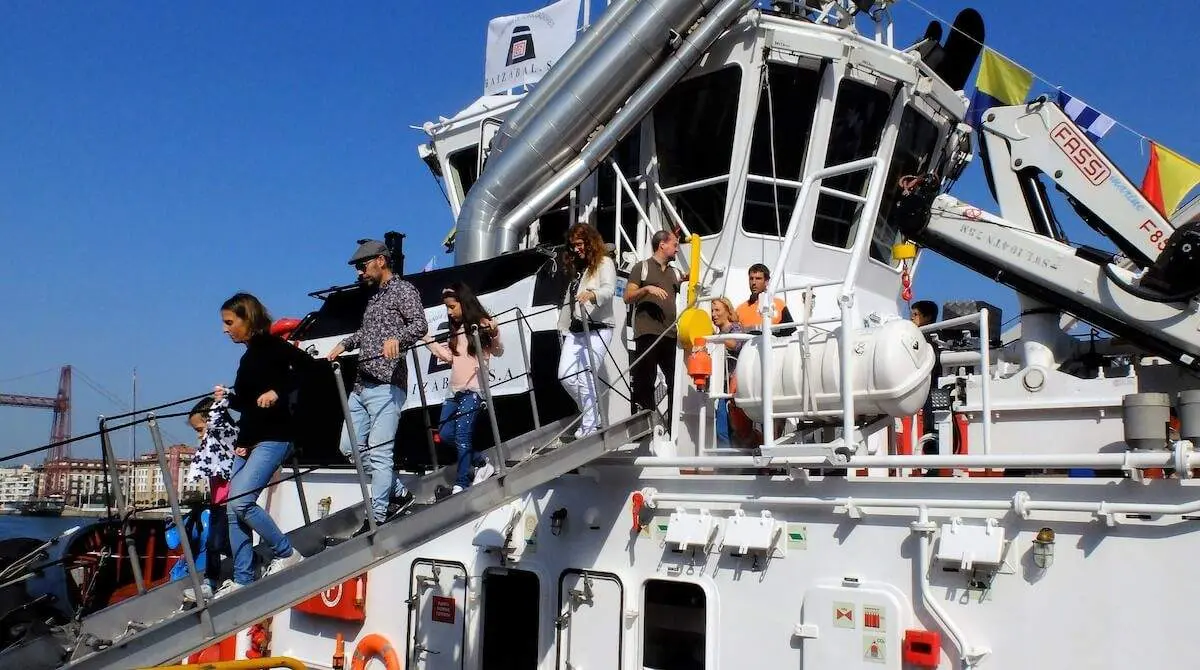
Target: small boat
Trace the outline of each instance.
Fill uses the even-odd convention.
[[[35,498],[24,501],[19,504],[18,508],[19,514],[27,516],[54,517],[61,516],[66,506],[64,500],[60,497],[52,497],[48,498]]]

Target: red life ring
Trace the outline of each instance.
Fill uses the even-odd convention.
[[[369,634],[356,644],[351,665],[351,670],[365,670],[367,660],[374,657],[383,661],[387,670],[403,670],[400,661],[392,645],[384,636],[377,634]]]

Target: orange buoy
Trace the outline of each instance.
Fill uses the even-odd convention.
[[[706,348],[706,339],[702,337],[695,339],[695,349],[687,355],[687,371],[697,389],[704,392],[712,373],[712,359]]]
[[[365,670],[367,660],[371,658],[378,658],[383,662],[387,670],[401,670],[401,664],[399,658],[390,642],[384,636],[377,634],[369,634],[356,645],[351,664],[351,670]]]

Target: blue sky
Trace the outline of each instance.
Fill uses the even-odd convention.
[[[0,7],[0,272],[5,318],[0,330],[0,392],[53,395],[59,366],[69,363],[128,402],[131,370],[138,368],[140,404],[174,400],[231,380],[240,351],[221,334],[216,307],[235,290],[258,293],[277,316],[301,316],[316,305],[305,293],[353,279],[345,261],[358,237],[377,236],[389,228],[405,232],[411,269],[442,253],[440,241],[453,223],[445,202],[414,149],[424,135],[408,126],[454,113],[482,92],[484,38],[488,18],[537,8],[540,0],[492,0],[459,3],[363,2],[346,5],[307,1],[164,3],[9,2]],[[1193,36],[1188,21],[1152,20],[1113,0],[1090,3],[1085,13],[1050,13],[1043,1],[1011,0],[1000,10],[983,6],[990,45],[1122,121],[1191,158],[1200,158],[1200,141],[1192,127],[1198,102],[1191,69],[1177,56]],[[1016,316],[1011,293],[939,259],[926,259],[916,288],[919,298],[988,298]],[[0,407],[0,455],[47,441],[49,412]],[[94,431],[96,414],[121,411],[115,403],[77,379],[74,389],[74,432]],[[1117,128],[1101,144],[1137,183],[1147,159],[1135,137]],[[921,34],[929,17],[904,0],[893,9],[899,42]],[[974,166],[954,194],[994,210]],[[920,0],[921,5],[949,19],[965,4],[946,0]],[[180,420],[168,425],[173,436],[189,437]],[[90,442],[75,449],[82,455],[96,454]]]

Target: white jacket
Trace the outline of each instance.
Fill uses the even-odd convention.
[[[575,294],[568,293],[564,298],[563,306],[560,311],[558,322],[558,331],[564,334],[568,333],[572,317],[582,318],[587,315],[592,323],[603,323],[609,326],[614,326],[614,299],[616,283],[616,272],[615,265],[611,258],[604,256],[595,271],[584,275]],[[575,295],[586,290],[594,291],[597,302],[578,303]]]

